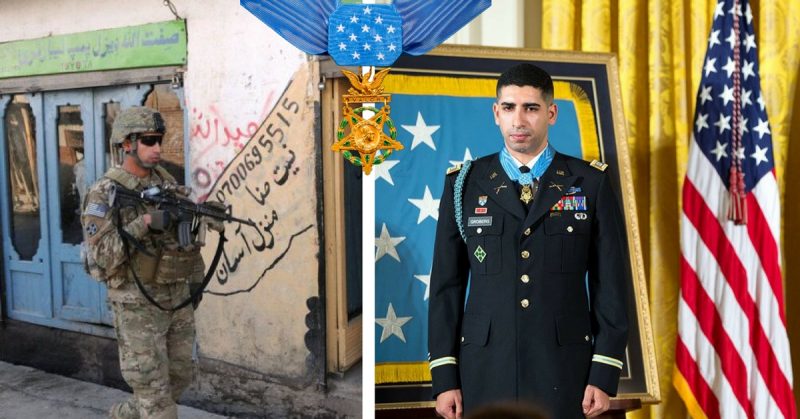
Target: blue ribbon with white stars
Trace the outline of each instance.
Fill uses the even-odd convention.
[[[367,64],[377,66],[390,66],[402,53],[402,20],[393,5],[373,5],[343,5],[336,9],[329,18],[328,35],[328,49],[329,53],[336,63],[343,66],[360,65]]]
[[[542,154],[534,165],[530,172],[526,173],[522,173],[513,158],[504,146],[500,152],[500,162],[505,172],[512,181],[517,181],[522,185],[531,184],[534,179],[538,179],[542,176],[549,166],[553,159],[555,151],[549,143]]]
[[[415,0],[395,0],[390,4],[343,4],[336,0],[240,0],[240,4],[294,46],[309,54],[330,54],[338,65],[383,66],[391,65],[403,52],[413,55],[422,55],[443,42],[489,7],[492,0],[425,1]]]

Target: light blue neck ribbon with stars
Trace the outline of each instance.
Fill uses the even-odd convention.
[[[508,177],[513,181],[517,181],[522,185],[531,184],[534,179],[538,179],[542,176],[549,166],[553,159],[555,151],[549,143],[529,173],[522,173],[513,158],[505,147],[501,149],[499,156],[501,164]]]

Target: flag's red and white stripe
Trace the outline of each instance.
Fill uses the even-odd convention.
[[[779,227],[780,213],[777,184],[774,171],[764,176],[746,196],[748,222],[744,225],[736,225],[727,218],[728,190],[714,167],[700,150],[693,138],[683,192],[683,209],[681,231],[681,293],[679,305],[679,332],[676,355],[676,370],[689,386],[690,395],[678,388],[683,398],[692,397],[702,412],[690,412],[698,417],[749,418],[796,418],[792,387],[792,373],[789,346],[785,323],[779,248]]]

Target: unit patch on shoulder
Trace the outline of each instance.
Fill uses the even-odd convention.
[[[590,164],[590,166],[596,169],[601,171],[605,171],[607,169],[608,165],[600,161],[595,159]]]
[[[457,172],[462,168],[462,164],[458,164],[456,165],[451,167],[447,169],[446,174],[449,175]]]
[[[108,211],[109,207],[101,203],[89,203],[86,209],[85,214],[102,218],[105,217]]]
[[[86,228],[86,232],[88,233],[89,237],[94,236],[97,232],[98,229],[96,224],[94,223],[90,223]]]

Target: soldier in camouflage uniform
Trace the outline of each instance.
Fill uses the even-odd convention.
[[[125,402],[113,406],[110,413],[112,418],[177,418],[176,400],[192,381],[192,348],[195,331],[192,305],[174,311],[163,311],[147,301],[134,282],[133,269],[149,295],[163,307],[175,307],[190,296],[190,287],[202,281],[204,266],[198,248],[187,249],[177,246],[176,233],[167,213],[141,204],[119,208],[113,206],[112,186],[116,185],[140,192],[150,186],[175,183],[175,179],[160,165],[160,146],[165,128],[161,114],[149,108],[135,106],[120,113],[113,124],[111,143],[125,152],[122,167],[109,169],[88,191],[82,216],[86,249],[85,259],[87,268],[94,278],[107,284],[118,342],[122,375],[133,390],[133,396]],[[133,243],[124,243],[117,226],[118,220],[123,229],[144,247],[152,256],[138,250]]]

